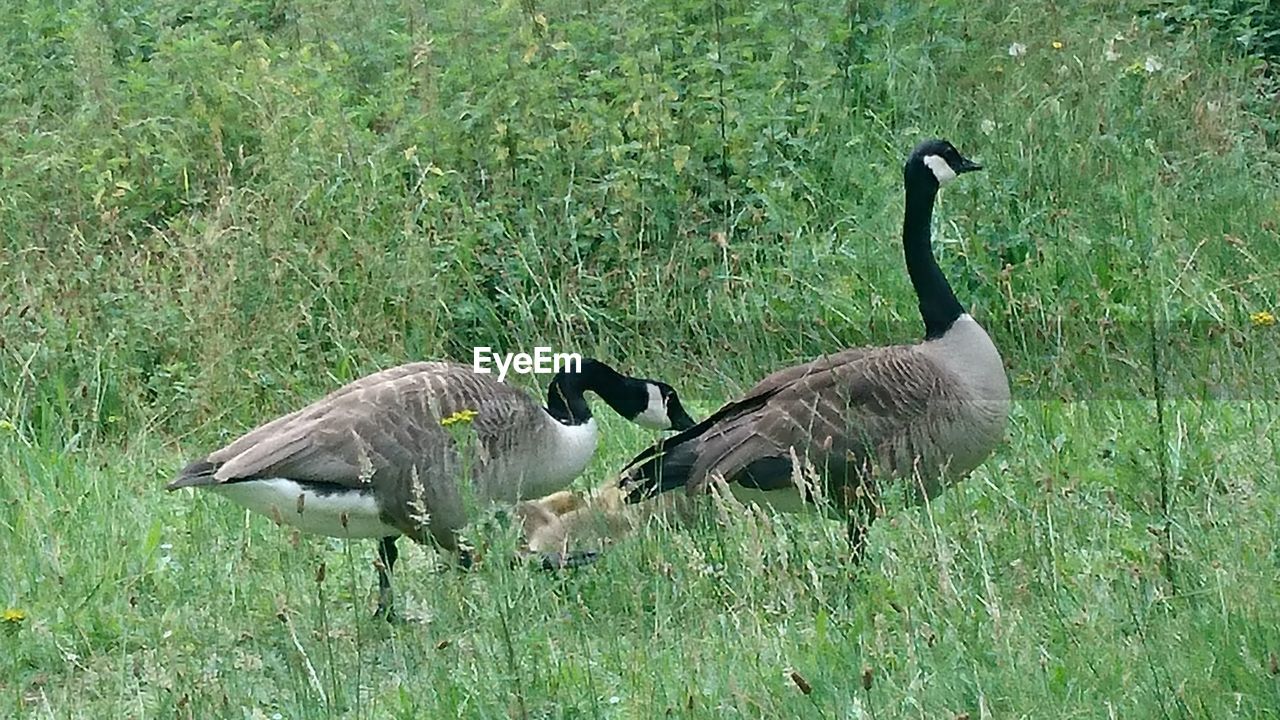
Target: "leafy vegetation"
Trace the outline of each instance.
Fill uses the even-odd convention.
[[[0,37],[0,464],[0,632],[0,707],[17,716],[474,717],[1015,717],[1267,717],[1280,715],[1276,404],[1280,188],[1274,73],[1277,15],[1266,2],[1125,3],[656,0],[514,3],[256,0],[128,3],[14,0]],[[941,264],[1006,356],[1017,402],[1007,447],[933,507],[897,510],[876,526],[865,570],[846,567],[840,530],[817,519],[714,512],[690,528],[658,524],[619,544],[599,566],[556,578],[489,561],[467,576],[435,573],[430,549],[406,551],[399,584],[419,622],[389,629],[372,622],[372,547],[290,535],[215,498],[165,495],[159,487],[184,459],[361,374],[410,359],[471,356],[472,346],[573,348],[676,384],[692,409],[704,414],[772,368],[848,344],[914,340],[920,329],[899,252],[901,157],[922,136],[946,136],[988,168],[945,192],[935,228]],[[582,485],[599,484],[648,437],[606,418],[607,438]],[[479,530],[509,545],[509,529]]]

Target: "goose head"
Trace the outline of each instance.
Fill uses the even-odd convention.
[[[685,410],[674,387],[662,381],[623,375],[602,361],[590,357],[581,359],[580,365],[576,370],[571,367],[560,371],[548,387],[547,412],[560,422],[571,425],[582,423],[593,417],[583,397],[583,391],[592,391],[621,416],[645,428],[657,430],[684,430],[696,424]]]
[[[646,428],[656,430],[684,430],[693,426],[695,422],[684,409],[677,393],[673,387],[664,382],[653,380],[637,380],[623,397],[617,409],[622,415],[634,423]]]
[[[941,139],[929,139],[918,144],[908,158],[904,167],[904,175],[909,182],[932,184],[934,189],[946,185],[961,174],[982,169],[981,165],[966,158],[948,141]]]

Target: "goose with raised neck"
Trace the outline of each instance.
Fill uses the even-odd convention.
[[[949,141],[934,139],[918,143],[904,162],[903,256],[924,325],[924,340],[911,344],[847,348],[799,365],[777,370],[697,424],[642,452],[620,473],[619,484],[631,504],[680,487],[691,493],[705,492],[712,482],[723,480],[739,499],[793,511],[812,506],[820,489],[829,505],[848,518],[850,542],[856,558],[861,556],[869,526],[876,515],[883,482],[909,482],[909,496],[917,501],[934,496],[981,464],[1002,440],[1011,401],[1001,356],[984,330],[961,306],[932,252],[930,226],[938,190],[962,175],[982,167],[961,155]],[[796,485],[812,467],[822,477]]]

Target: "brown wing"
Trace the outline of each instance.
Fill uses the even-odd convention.
[[[745,414],[749,414],[764,406],[775,394],[812,375],[818,375],[828,371],[833,367],[852,362],[876,350],[868,348],[853,348],[776,371],[759,381],[740,397],[726,404],[694,426],[658,442],[643,451],[626,464],[622,472],[624,476],[642,462],[662,453],[670,451],[688,442],[698,439],[715,427],[728,423]]]
[[[685,487],[696,492],[714,475],[751,487],[778,489],[793,487],[791,454],[809,461],[833,482],[843,482],[851,472],[863,472],[869,462],[878,462],[912,444],[913,425],[924,423],[928,412],[948,391],[934,363],[908,345],[848,351],[773,374],[752,389],[759,400],[751,404],[736,403],[738,410],[724,414],[676,447],[669,447],[640,465],[630,468],[622,478],[634,502],[649,492]]]
[[[374,474],[402,474],[415,466],[419,471],[453,451],[452,436],[441,424],[441,419],[462,410],[477,410],[473,429],[490,456],[509,435],[511,425],[545,412],[523,390],[474,373],[469,366],[451,363],[412,363],[361,378],[305,408],[261,426],[184,470],[170,487],[213,484],[251,478],[284,477],[299,481],[355,486],[371,481]]]
[[[449,363],[429,362],[414,362],[379,371],[353,381],[303,408],[270,421],[246,433],[228,445],[210,454],[206,459],[211,462],[221,464],[239,455],[252,447],[261,443],[292,423],[316,418],[328,412],[339,403],[342,397],[386,383],[392,383],[409,376],[442,372],[449,372]]]
[[[876,353],[880,348],[851,348],[829,355],[825,355],[811,361],[787,367],[773,372],[755,384],[744,396],[749,396],[787,387],[805,379],[809,376],[826,372],[833,368],[849,364]]]

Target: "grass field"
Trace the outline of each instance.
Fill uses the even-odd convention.
[[[1112,3],[666,0],[473,2],[240,0],[228,2],[13,0],[0,37],[0,604],[0,715],[17,717],[1078,718],[1280,718],[1280,324],[1279,15],[1270,4],[1226,0]],[[925,136],[944,136],[987,167],[946,190],[935,218],[935,249],[958,294],[1002,349],[1016,398],[1007,443],[971,477],[928,507],[897,508],[875,525],[865,566],[848,566],[842,528],[814,517],[744,515],[708,507],[692,525],[653,522],[590,567],[553,576],[503,561],[514,534],[499,522],[475,530],[493,549],[472,573],[439,570],[434,550],[406,545],[396,580],[409,623],[374,622],[373,544],[296,536],[214,497],[161,490],[184,461],[363,373],[416,358],[471,358],[471,347],[572,349],[674,384],[700,417],[773,368],[846,345],[914,341],[922,332],[899,251],[902,157]],[[577,486],[602,483],[652,437],[610,415],[598,456]]]

